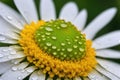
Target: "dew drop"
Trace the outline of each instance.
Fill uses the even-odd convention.
[[[4,56],[3,54],[0,54],[0,58]]]
[[[50,37],[55,40],[57,38],[54,36]]]
[[[20,76],[16,78],[19,80],[22,80],[22,77]]]
[[[62,46],[65,46],[65,43],[61,43]]]
[[[51,46],[52,44],[48,42],[49,43],[46,43],[47,46]]]
[[[42,38],[43,41],[47,40],[45,39],[47,38]]]
[[[78,46],[77,45],[73,45],[73,48],[77,48]]]
[[[43,38],[46,36],[44,35],[40,36]]]
[[[72,51],[72,48],[68,48],[67,51],[70,52]]]
[[[79,37],[80,36],[76,36],[77,40]]]
[[[49,27],[46,27],[45,30],[49,31],[53,31],[53,29]]]
[[[65,24],[61,24],[62,29],[63,28],[66,28],[68,26]]]
[[[82,53],[84,50],[85,49],[79,48],[79,49]]]
[[[1,51],[6,52],[8,51],[8,49],[4,49]]]
[[[63,51],[65,51],[64,47],[62,50]]]
[[[53,55],[57,55],[57,53],[55,52],[53,52]]]
[[[7,16],[8,21],[9,20],[12,20],[12,17],[11,16]]]
[[[57,51],[60,51],[60,49],[57,49]]]
[[[57,29],[60,29],[60,27],[57,27]]]
[[[68,42],[68,44],[71,44],[71,42]]]
[[[30,69],[25,70],[29,73],[34,72],[32,71],[34,70]]]
[[[6,38],[5,37],[0,35],[0,41],[4,41]]]
[[[32,77],[31,80],[38,80],[38,78],[36,77]]]
[[[52,49],[56,49],[57,47],[56,46],[52,46]]]
[[[14,50],[10,51],[10,54],[16,54],[16,51],[12,51]]]
[[[80,44],[82,44],[82,42],[77,42]]]
[[[17,70],[17,67],[12,67],[12,70],[15,71]]]
[[[47,32],[44,34],[48,35],[52,34]]]

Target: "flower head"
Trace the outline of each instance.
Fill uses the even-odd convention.
[[[0,42],[5,43],[7,43],[11,46],[0,47],[0,68],[3,68],[0,71],[1,76],[0,77],[1,80],[22,80],[25,78],[29,75],[30,75],[29,80],[42,80],[51,79],[60,80],[64,79],[65,80],[69,79],[78,80],[85,79],[96,80],[94,79],[103,80],[112,79],[119,80],[120,78],[120,68],[119,70],[120,65],[116,63],[112,62],[108,60],[105,60],[106,58],[119,59],[120,57],[119,51],[112,50],[106,48],[109,48],[113,46],[119,45],[119,42],[120,38],[117,36],[120,36],[120,31],[115,31],[104,35],[94,40],[93,39],[97,32],[104,27],[107,23],[111,21],[117,11],[116,8],[111,8],[105,11],[98,16],[84,29],[87,17],[87,11],[85,10],[80,11],[82,12],[78,12],[78,8],[74,2],[70,2],[65,5],[62,9],[60,13],[58,18],[56,17],[55,8],[52,0],[40,0],[40,15],[41,19],[39,20],[35,6],[34,1],[32,0],[14,0],[14,2],[16,6],[20,13],[20,14],[6,5],[0,2]]]

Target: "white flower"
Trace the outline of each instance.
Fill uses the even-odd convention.
[[[29,62],[24,60],[27,57],[21,49],[19,45],[15,45],[18,44],[18,40],[20,39],[20,35],[17,34],[23,29],[25,24],[28,24],[32,22],[33,21],[38,21],[38,17],[37,13],[33,0],[14,0],[16,6],[20,13],[20,14],[6,5],[1,2],[0,3],[0,42],[5,43],[11,44],[10,46],[2,47],[0,47],[0,80],[22,80],[28,76],[29,75],[30,75],[29,80],[45,80],[45,76],[46,77],[40,70],[36,70],[36,67],[33,65],[29,65]],[[111,32],[93,40],[93,46],[96,50],[96,58],[98,63],[95,69],[86,77],[79,77],[73,78],[76,80],[81,80],[81,78],[83,78],[85,80],[111,80],[120,80],[120,64],[114,62],[106,59],[107,58],[116,59],[120,59],[120,52],[115,50],[109,49],[108,48],[115,46],[120,44],[120,30],[116,30],[118,31]],[[76,28],[86,34],[87,39],[91,39],[92,40],[98,31],[99,31],[106,25],[110,22],[115,15],[117,10],[115,9],[117,8],[111,8],[103,12],[99,15],[89,24],[85,27],[85,25],[87,18],[87,12],[85,9],[79,12],[78,13],[78,9],[75,3],[71,2],[69,2],[64,6],[60,12],[59,19],[64,19],[65,21],[69,21],[73,23],[73,24],[78,27]],[[54,20],[57,19],[54,5],[52,1],[53,0],[41,0],[40,7],[40,16],[42,20],[48,21],[52,19]],[[67,80],[67,79],[68,78],[64,79]]]

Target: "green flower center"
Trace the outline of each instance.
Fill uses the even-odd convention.
[[[84,35],[79,31],[78,31],[74,25],[69,22],[65,22],[64,20],[51,20],[53,21],[46,22],[44,25],[40,26],[40,28],[36,30],[35,35],[35,40],[38,45],[42,51],[43,51],[48,54],[53,56],[62,60],[71,60],[80,59],[85,55],[86,47],[86,39]]]

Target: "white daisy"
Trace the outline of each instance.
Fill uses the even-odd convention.
[[[115,15],[117,10],[114,8],[107,9],[107,10],[103,12],[99,15],[89,24],[85,27],[85,25],[87,18],[87,12],[85,9],[79,12],[77,7],[75,3],[74,2],[70,2],[65,5],[60,12],[58,19],[57,19],[54,5],[52,0],[40,0],[40,14],[41,20],[38,19],[38,17],[34,2],[33,0],[14,0],[14,2],[16,6],[20,13],[20,14],[6,5],[1,2],[0,3],[0,42],[3,43],[7,43],[10,45],[5,47],[0,47],[0,80],[22,80],[29,76],[28,79],[31,80],[83,80],[120,80],[120,66],[119,64],[106,59],[107,58],[115,59],[119,59],[120,57],[120,52],[115,50],[107,49],[109,48],[120,44],[120,36],[120,30],[115,31],[111,32],[93,40],[94,37],[98,31],[102,29],[105,25],[109,23]],[[95,58],[95,54],[96,52],[96,56]],[[85,37],[86,34],[86,39]],[[92,44],[93,41],[93,46]]]

